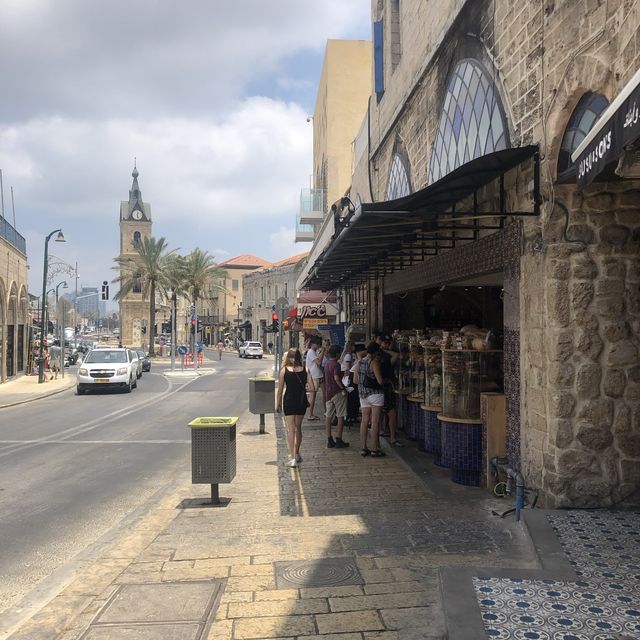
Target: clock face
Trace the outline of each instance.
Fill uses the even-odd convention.
[[[138,220],[142,219],[142,213],[140,210],[136,210],[132,212],[132,218],[136,220]]]

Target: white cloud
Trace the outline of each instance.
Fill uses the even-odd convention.
[[[295,243],[295,228],[280,226],[277,231],[269,233],[269,251],[273,261],[281,259],[301,253],[311,246],[307,243],[301,244]]]
[[[248,0],[229,3],[193,0],[183,5],[153,0],[112,0],[100,3],[77,0],[0,0],[0,55],[3,89],[0,104],[0,159],[6,194],[10,185],[15,187],[17,228],[27,238],[31,291],[38,291],[44,234],[62,226],[69,241],[56,251],[68,262],[78,261],[83,285],[113,278],[112,259],[119,251],[119,200],[127,200],[133,157],[137,156],[143,198],[152,205],[154,235],[166,237],[170,245],[186,252],[197,245],[221,259],[248,252],[274,261],[307,248],[293,243],[292,223],[298,210],[299,189],[307,185],[312,163],[312,128],[305,120],[314,101],[321,59],[327,38],[368,37],[370,0],[280,0],[276,3]]]

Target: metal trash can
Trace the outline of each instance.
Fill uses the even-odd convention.
[[[259,433],[265,434],[265,428],[264,415],[268,413],[275,414],[275,379],[271,377],[262,377],[258,378],[249,378],[249,409],[251,413],[260,415],[260,422]]]
[[[230,483],[236,476],[236,425],[239,417],[199,417],[188,424],[191,429],[192,479],[192,484],[211,484],[211,504],[219,504],[218,483]]]

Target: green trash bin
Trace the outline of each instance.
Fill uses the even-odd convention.
[[[192,484],[211,484],[211,504],[220,504],[218,483],[230,483],[236,476],[236,425],[239,417],[199,417],[189,423],[191,434]]]

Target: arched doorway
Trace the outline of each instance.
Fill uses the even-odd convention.
[[[5,330],[6,300],[5,291],[2,283],[0,280],[0,382],[4,381],[5,371],[5,350],[4,346]]]
[[[18,313],[17,309],[18,301],[17,291],[14,283],[11,289],[9,296],[7,308],[6,339],[6,374],[8,379],[16,375],[16,326]]]

